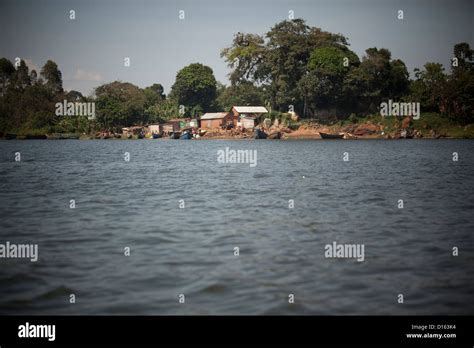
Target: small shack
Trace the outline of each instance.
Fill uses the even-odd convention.
[[[185,118],[177,118],[175,119],[171,119],[167,121],[167,123],[171,123],[175,125],[175,127],[179,127],[175,130],[179,131],[181,129],[186,127],[188,122],[189,121]]]
[[[158,125],[160,126],[161,133],[169,134],[174,132],[178,132],[179,131],[187,126],[187,120],[183,118],[177,118],[175,119],[171,119],[162,124]]]
[[[232,116],[230,113],[226,112],[218,112],[216,113],[206,113],[202,116],[201,117],[201,128],[204,129],[215,129],[224,127],[228,122],[232,123]]]
[[[188,121],[187,119],[186,127],[197,128],[199,127],[199,121],[196,119],[189,119]]]
[[[268,113],[268,111],[265,107],[261,106],[233,106],[230,112],[231,116],[237,127],[241,127],[243,129],[253,129],[260,121],[261,116]]]
[[[170,120],[170,121],[167,122],[161,125],[163,132],[168,134],[174,132],[176,132],[180,130],[180,123],[175,121],[174,122]]]
[[[149,134],[161,134],[162,132],[162,125],[156,124],[152,124],[154,125],[149,125],[148,128]]]
[[[126,127],[122,128],[122,132],[124,136],[134,135],[143,134],[144,132],[144,127],[142,126],[134,126],[130,127]]]

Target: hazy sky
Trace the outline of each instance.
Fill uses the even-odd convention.
[[[428,61],[440,62],[448,67],[454,43],[467,42],[473,47],[474,0],[297,0],[177,0],[137,0],[66,1],[52,0],[0,0],[0,57],[25,59],[30,67],[41,68],[48,58],[57,62],[63,74],[65,90],[75,89],[89,95],[97,85],[116,80],[128,81],[143,87],[160,82],[168,93],[179,69],[190,63],[199,62],[212,67],[217,80],[227,84],[228,67],[220,56],[221,49],[231,44],[235,32],[247,32],[263,34],[278,22],[288,18],[288,11],[293,10],[296,16],[305,19],[309,25],[345,35],[354,51],[361,57],[367,47],[387,47],[395,58],[400,58],[406,63],[410,72]],[[124,67],[124,57],[131,57],[131,68]],[[76,11],[76,20],[70,20],[68,14],[71,9]],[[397,20],[398,9],[404,10],[404,20]],[[185,10],[185,20],[179,20],[179,10]]]

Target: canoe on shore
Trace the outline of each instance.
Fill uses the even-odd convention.
[[[274,132],[273,132],[268,135],[268,139],[280,139],[282,137],[282,133],[278,131]]]
[[[192,139],[192,134],[189,132],[184,132],[180,137],[181,140],[188,140]]]
[[[342,134],[332,134],[320,132],[319,133],[322,139],[343,139],[344,135]]]
[[[179,139],[180,136],[180,132],[172,132],[169,134],[169,138],[172,139]]]
[[[263,131],[257,128],[254,131],[254,139],[266,139],[268,135]]]

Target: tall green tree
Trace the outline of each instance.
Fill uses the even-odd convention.
[[[10,83],[12,77],[15,72],[15,68],[11,61],[6,58],[1,58],[0,61],[0,85],[1,89],[0,91],[0,95],[4,95],[6,89],[8,84]]]
[[[165,99],[160,102],[150,106],[146,108],[145,112],[147,119],[149,123],[160,123],[165,122],[170,119],[176,118],[179,114],[179,109],[178,105],[174,100],[170,99]]]
[[[453,50],[454,55],[457,60],[457,65],[452,64],[452,73],[448,80],[448,81],[445,91],[445,109],[443,111],[458,122],[465,124],[474,122],[474,50],[471,49],[468,43],[463,42],[455,45]]]
[[[328,46],[343,47],[347,44],[346,38],[338,34],[333,34],[314,27],[309,27],[302,18],[301,19],[285,20],[275,25],[266,35],[268,41],[266,46],[267,50],[264,56],[264,69],[267,73],[266,80],[271,82],[272,100],[272,106],[278,110],[284,111],[288,110],[289,105],[293,105],[300,113],[303,106],[303,101],[298,89],[298,83],[308,70],[307,64],[311,54],[316,48]]]
[[[218,104],[221,110],[229,110],[232,106],[241,105],[239,106],[256,105],[265,105],[266,95],[265,87],[256,87],[253,83],[249,82],[244,82],[234,85],[226,86],[222,85],[218,90],[217,104]]]
[[[144,91],[146,101],[145,102],[145,107],[147,108],[162,102],[166,97],[164,93],[164,89],[162,85],[157,83],[145,88]]]
[[[353,67],[357,67],[360,63],[359,59],[355,53],[347,49],[334,46],[326,46],[314,49],[308,61],[308,71],[300,80],[298,84],[298,88],[300,92],[304,97],[304,101],[303,116],[313,115],[316,109],[321,108],[325,109],[330,108],[338,108],[343,109],[347,103],[343,91],[343,83],[346,76]]]
[[[447,85],[448,77],[445,73],[442,64],[430,62],[425,64],[422,70],[415,68],[415,80],[411,83],[410,88],[411,92],[410,99],[415,102],[420,102],[422,110],[429,112],[439,112],[446,108],[445,101],[445,96]]]
[[[48,60],[41,70],[40,75],[44,78],[45,82],[45,86],[50,89],[54,93],[60,93],[63,91],[62,80],[62,74],[57,65],[54,61]]]
[[[262,36],[255,34],[245,34],[240,32],[234,35],[233,43],[230,47],[224,48],[221,52],[221,57],[224,57],[231,71],[229,78],[232,85],[257,80],[264,80],[268,73],[263,66],[266,50],[264,39]]]
[[[26,64],[24,60],[21,60],[19,65],[14,75],[14,82],[15,88],[24,89],[28,86],[31,85],[31,79],[28,66]]]
[[[455,45],[453,50],[454,56],[457,60],[457,65],[452,65],[454,73],[468,70],[472,70],[474,66],[474,50],[471,49],[468,43],[462,42],[464,43],[459,43]]]
[[[232,85],[247,82],[253,83],[257,86],[265,86],[269,101],[274,110],[287,111],[291,104],[297,112],[301,113],[305,107],[308,96],[306,92],[313,88],[317,78],[316,73],[308,77],[309,70],[308,63],[313,51],[318,48],[330,47],[337,48],[350,55],[346,38],[339,34],[335,34],[324,31],[319,28],[308,26],[303,19],[295,19],[279,22],[266,33],[265,39],[261,36],[253,34],[245,34],[239,33],[235,35],[232,45],[222,50],[221,55],[232,70],[230,77]],[[325,78],[320,78],[321,83]]]
[[[388,99],[397,100],[408,94],[409,90],[409,75],[404,62],[399,59],[392,60],[390,50],[383,48],[379,49],[375,47],[368,49],[359,66],[354,68],[346,77],[343,87],[347,100],[359,98],[358,105],[365,112],[376,112],[381,102]]]
[[[115,81],[110,83],[99,86],[95,90],[96,100],[96,117],[98,124],[102,127],[107,129],[124,127],[136,124],[143,124],[147,123],[145,115],[145,103],[146,99],[143,90],[137,86],[126,82]]]
[[[212,69],[209,67],[196,62],[183,68],[177,73],[176,80],[171,89],[170,98],[174,100],[180,105],[184,105],[186,109],[186,115],[193,116],[199,113],[210,111],[214,108],[216,96],[216,81]]]

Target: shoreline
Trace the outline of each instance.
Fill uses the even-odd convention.
[[[267,128],[256,127],[255,130],[246,129],[216,129],[196,128],[192,140],[242,140],[255,139],[256,133],[263,141],[266,136],[270,140],[367,140],[382,139],[386,140],[411,139],[474,139],[474,124],[469,124],[464,126],[451,124],[444,120],[446,123],[440,123],[443,119],[435,118],[417,121],[407,118],[402,123],[395,119],[384,119],[377,117],[373,119],[362,119],[356,123],[343,122],[336,124],[323,124],[316,122],[303,122],[272,125]],[[90,140],[161,140],[168,139],[167,135],[162,134],[158,139],[152,138],[152,133],[146,126],[142,126],[143,130],[139,138],[138,134],[128,135],[120,132],[66,133],[44,133],[39,130],[18,130],[14,132],[0,132],[0,140],[63,140],[67,139]],[[182,131],[189,133],[189,129],[183,129],[177,133],[180,135]],[[341,139],[327,139],[336,137]],[[261,138],[260,133],[264,133]]]
[[[345,139],[324,139],[319,136],[299,136],[283,137],[280,139],[255,139],[251,137],[220,136],[219,136],[213,137],[203,137],[195,139],[189,139],[196,141],[227,140],[243,141],[248,140],[262,140],[285,141],[316,140],[314,141],[344,141],[385,140],[389,141],[400,140],[474,140],[472,137],[431,137],[409,138],[388,138],[381,136],[364,136]],[[85,136],[81,136],[74,138],[70,138],[54,139],[50,138],[38,139],[28,138],[20,136],[14,139],[0,138],[0,141],[13,141],[17,140],[21,141],[30,140],[45,140],[49,141],[68,140],[91,141],[134,141],[138,140],[143,141],[163,141],[182,140],[180,139],[175,139],[161,138],[157,139],[149,138],[134,138],[130,139],[122,138],[97,139],[92,137]]]

